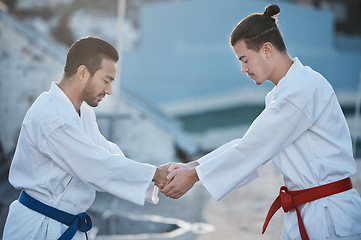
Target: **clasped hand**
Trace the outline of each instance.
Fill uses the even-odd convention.
[[[162,165],[158,167],[154,178],[155,184],[159,187],[161,192],[166,196],[175,199],[177,199],[184,195],[187,191],[191,189],[195,183],[199,180],[195,167],[199,165],[196,161],[185,164],[181,163],[170,163]]]

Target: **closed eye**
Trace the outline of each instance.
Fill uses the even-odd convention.
[[[115,79],[111,76],[107,75],[105,77],[107,78],[103,80],[108,84],[109,82],[114,80]]]
[[[246,63],[249,61],[247,60],[245,60],[245,56],[241,56],[239,59],[239,61]]]

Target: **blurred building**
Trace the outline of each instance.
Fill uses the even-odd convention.
[[[240,66],[229,45],[229,35],[236,24],[244,17],[253,12],[263,12],[269,1],[231,0],[220,1],[216,0],[132,0],[127,2],[126,19],[124,23],[123,52],[121,75],[121,88],[151,103],[169,116],[180,120],[183,129],[190,133],[197,142],[205,149],[211,149],[226,141],[242,135],[252,121],[264,107],[264,96],[273,87],[269,82],[258,87],[246,76],[240,72]],[[276,2],[281,8],[281,12],[278,16],[279,24],[285,39],[287,47],[292,57],[299,57],[302,62],[323,74],[333,86],[346,114],[353,114],[359,81],[361,55],[360,0],[325,0],[311,1],[285,0]],[[115,45],[118,28],[117,23],[117,0],[98,1],[94,0],[69,0],[39,1],[17,0],[12,6],[28,25],[66,45],[81,37],[91,35],[104,38]]]
[[[254,12],[262,12],[271,1],[256,0],[128,0],[123,43],[124,50],[121,65],[121,87],[120,98],[106,97],[99,107],[95,109],[100,129],[106,138],[118,144],[129,158],[158,165],[170,161],[187,161],[198,153],[210,150],[229,140],[241,137],[252,121],[263,109],[265,95],[272,87],[271,83],[258,86],[240,72],[240,66],[229,45],[229,34],[237,23],[244,17]],[[81,37],[90,35],[103,38],[115,45],[117,33],[117,0],[0,0],[0,178],[0,184],[6,183],[7,172],[25,113],[40,93],[49,89],[51,82],[59,80],[62,75],[66,52],[69,44]],[[282,8],[278,20],[290,54],[323,74],[332,83],[349,121],[353,133],[359,124],[352,119],[358,93],[361,57],[360,0],[305,0],[275,1]],[[0,185],[0,234],[9,202],[18,196],[9,195],[10,185]]]
[[[7,11],[6,5],[1,5],[0,14],[0,93],[0,143],[3,156],[11,155],[16,143],[23,117],[28,109],[40,93],[49,88],[52,81],[55,81],[61,77],[65,61],[66,49],[57,44],[49,37],[41,36],[25,25],[21,23],[17,17],[10,14]]]
[[[0,127],[1,169],[6,169],[10,162],[12,154],[15,148],[22,121],[27,110],[35,100],[39,94],[49,89],[52,82],[58,82],[62,75],[66,56],[67,48],[57,43],[50,36],[41,34],[25,24],[11,12],[7,11],[6,5],[1,5],[0,12],[0,95]],[[119,145],[128,157],[133,158],[139,161],[150,162],[157,165],[177,159],[185,160],[186,156],[196,153],[196,147],[182,130],[177,122],[165,116],[154,107],[129,93],[121,92],[121,99],[114,97],[107,97],[99,107],[95,109],[99,120],[99,126],[105,136]]]
[[[327,9],[331,11],[334,15],[335,21],[334,20],[335,29],[336,33],[340,35],[340,34],[347,35],[356,35],[361,36],[361,0],[287,0],[287,1],[295,3],[302,5],[309,6],[313,8],[323,9]]]
[[[51,83],[59,81],[62,75],[66,56],[67,48],[57,43],[51,36],[40,33],[27,25],[16,13],[9,11],[6,5],[0,2],[0,111],[0,233],[1,237],[9,204],[18,196],[18,192],[11,187],[7,180],[7,174],[16,145],[22,122],[26,112],[41,92],[49,90]],[[198,148],[191,138],[182,130],[178,122],[166,116],[150,104],[145,102],[128,92],[122,90],[120,98],[113,96],[109,96],[95,109],[99,127],[104,136],[118,145],[128,157],[138,161],[159,165],[172,161],[189,161],[191,157],[198,153]]]
[[[122,72],[122,87],[138,93],[156,104],[167,113],[181,120],[185,129],[193,134],[194,138],[205,148],[213,148],[231,139],[242,136],[252,121],[264,107],[264,96],[272,88],[272,84],[254,85],[253,81],[240,71],[240,64],[235,57],[229,44],[229,36],[232,30],[241,19],[254,12],[263,12],[270,1],[229,0],[222,1],[212,0],[188,0],[186,1],[162,1],[149,3],[145,1],[138,8],[138,41],[132,48],[124,50]],[[286,1],[276,1],[282,10],[277,19],[291,57],[298,57],[304,65],[308,65],[325,76],[333,86],[346,114],[353,114],[359,83],[361,55],[361,36],[340,34],[335,25],[336,17],[331,8],[325,8],[302,5]],[[339,1],[340,7],[344,1]]]

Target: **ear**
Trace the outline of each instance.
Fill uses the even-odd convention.
[[[269,42],[265,42],[262,47],[261,50],[266,57],[271,57],[272,55],[272,53],[274,49],[273,50],[273,45]]]
[[[86,66],[84,65],[80,65],[78,68],[76,73],[78,78],[81,80],[87,79],[90,75],[90,73]]]

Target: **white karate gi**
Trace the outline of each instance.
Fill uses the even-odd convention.
[[[248,183],[259,176],[262,165],[271,160],[283,174],[285,184],[290,191],[305,189],[337,181],[355,175],[356,167],[353,157],[350,133],[347,124],[332,87],[323,76],[309,68],[302,65],[296,57],[288,72],[272,90],[266,96],[266,106],[264,110],[252,124],[242,139],[233,140],[198,160],[199,165],[196,169],[201,182],[214,197],[219,200],[236,189]],[[309,237],[316,240],[325,239],[335,231],[338,236],[349,236],[361,233],[361,198],[355,189],[314,201],[299,207]],[[285,214],[282,239],[287,240],[301,239],[295,210]],[[326,224],[332,220],[333,226]],[[360,235],[351,239],[361,239]],[[273,227],[271,221],[269,227]]]
[[[82,104],[80,117],[71,102],[59,87],[54,82],[49,92],[42,93],[28,111],[24,119],[16,150],[9,173],[9,181],[16,189],[24,189],[31,196],[44,203],[72,214],[78,214],[87,210],[94,200],[96,191],[102,191],[110,193],[120,198],[142,205],[145,200],[154,203],[158,202],[158,188],[151,182],[157,168],[151,165],[137,162],[126,158],[122,152],[115,144],[108,141],[99,132],[94,112],[88,105]],[[4,230],[4,240],[15,239],[19,240],[30,239],[58,239],[68,227],[58,222],[31,210],[24,206],[16,200],[10,206],[8,217]],[[85,234],[78,231],[73,239],[85,239]]]

